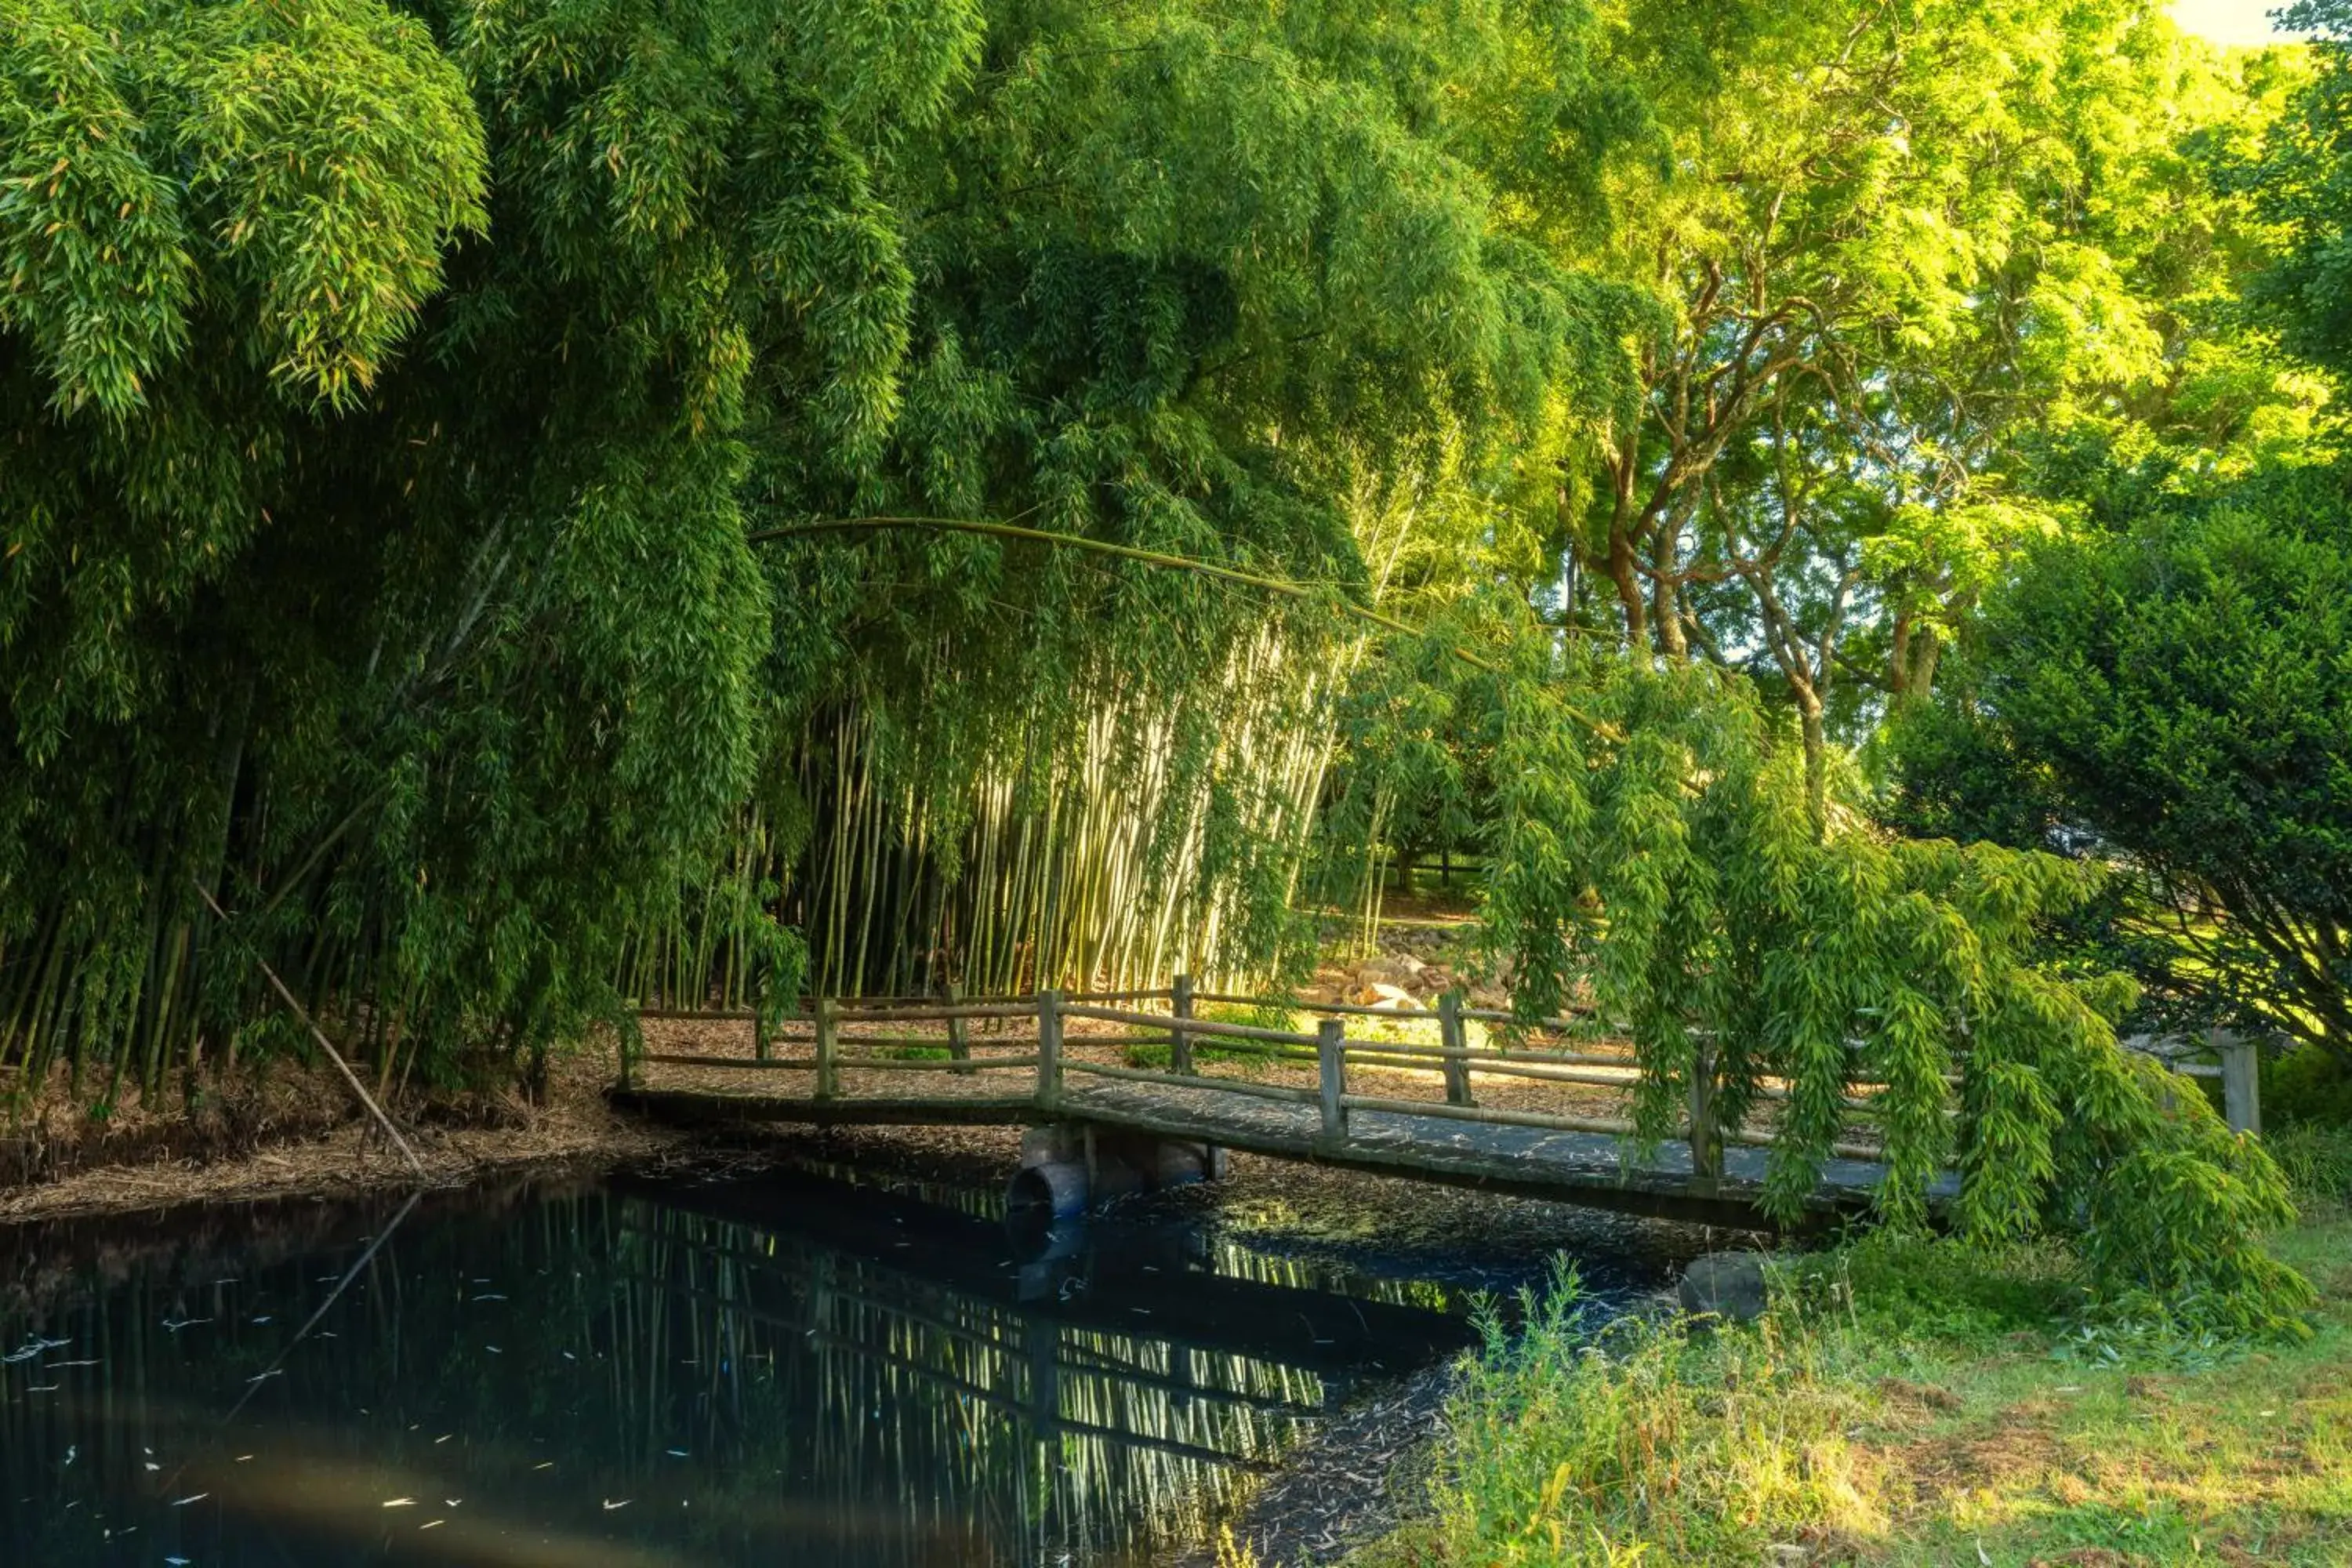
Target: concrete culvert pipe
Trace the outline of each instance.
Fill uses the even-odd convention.
[[[1007,1210],[1013,1215],[1049,1215],[1055,1219],[1075,1218],[1087,1210],[1089,1196],[1087,1171],[1082,1163],[1056,1162],[1030,1165],[1014,1173],[1007,1192]]]

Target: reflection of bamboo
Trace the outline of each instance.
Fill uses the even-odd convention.
[[[263,1385],[342,1414],[355,1387],[401,1383],[411,1403],[446,1411],[439,1428],[467,1434],[469,1484],[487,1496],[534,1486],[532,1465],[560,1457],[568,1486],[637,1497],[672,1445],[728,1457],[687,1494],[700,1526],[809,1542],[833,1519],[863,1521],[835,1561],[908,1565],[988,1561],[968,1530],[1031,1543],[1030,1561],[1133,1539],[1153,1520],[1180,1528],[1232,1500],[1243,1480],[1232,1461],[1259,1463],[1277,1454],[1295,1411],[1320,1401],[1314,1374],[1224,1353],[1173,1352],[1157,1340],[1050,1324],[1057,1429],[975,1415],[1026,1400],[1032,1318],[930,1282],[746,1226],[594,1195],[557,1199],[484,1241],[474,1232],[462,1267],[445,1255],[447,1231],[414,1227],[384,1245],[360,1273],[372,1288],[342,1298],[341,1337]],[[506,1338],[507,1358],[467,1354],[463,1308],[444,1290],[415,1291],[410,1282],[467,1272],[537,1280],[541,1296]],[[24,1494],[54,1495],[50,1419],[20,1400],[0,1404],[0,1478]],[[544,1415],[511,1394],[533,1352],[573,1381],[568,1401],[582,1446],[560,1454],[534,1445]],[[117,1352],[89,1373],[123,1410],[160,1408],[182,1360]],[[138,1280],[107,1301],[110,1316],[145,1334],[173,1311],[174,1282]],[[432,1430],[410,1437],[397,1426],[370,1435],[365,1474],[435,1462]],[[125,1421],[106,1443],[108,1472],[134,1488],[152,1427]],[[232,1360],[248,1328],[203,1370],[264,1371],[264,1356]],[[808,1478],[798,1500],[776,1501],[777,1472]]]

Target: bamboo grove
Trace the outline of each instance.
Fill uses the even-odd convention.
[[[2179,496],[2328,451],[2327,384],[2256,308],[2282,230],[2263,171],[2326,153],[2289,136],[2311,73],[2292,53],[2222,58],[2143,1],[1765,0],[0,0],[0,1055],[19,1109],[57,1084],[95,1111],[302,1048],[259,976],[277,970],[388,1084],[494,1079],[655,1000],[793,1005],[799,994],[1295,974],[1312,954],[1297,910],[1416,842],[1482,854],[1497,962],[1537,1012],[1576,988],[1641,1042],[1651,1122],[1696,1072],[1735,1100],[1783,1076],[1815,1131],[1863,1066],[1899,1086],[1887,1209],[1910,1218],[1937,1163],[1958,1157],[1973,1227],[2072,1226],[2150,1289],[2293,1304],[2250,1240],[2281,1207],[2274,1172],[2119,1063],[2116,989],[2046,972],[2035,932],[2081,891],[2079,868],[1885,836],[1855,760],[1882,719],[1921,705],[2017,551],[2145,490]],[[1927,1102],[1955,1063],[1970,1086],[1957,1131]],[[1785,1197],[1825,1135],[1804,1134],[1775,1179]],[[2161,1181],[2174,1208],[2120,1201]]]

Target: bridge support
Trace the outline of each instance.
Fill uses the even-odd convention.
[[[1223,1148],[1205,1142],[1167,1139],[1138,1132],[1098,1130],[1089,1125],[1054,1124],[1032,1129],[1024,1135],[1021,1165],[1007,1191],[1008,1207],[1017,1213],[1047,1214],[1057,1219],[1073,1218],[1118,1197],[1202,1181],[1223,1179],[1228,1164]]]

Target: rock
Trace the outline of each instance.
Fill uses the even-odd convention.
[[[1417,972],[1425,966],[1413,958],[1382,955],[1368,959],[1359,965],[1355,973],[1359,984],[1365,987],[1382,985],[1402,986],[1410,984]]]
[[[1685,1270],[1676,1293],[1684,1311],[1694,1316],[1713,1315],[1730,1321],[1749,1322],[1762,1316],[1769,1303],[1765,1255],[1741,1251],[1707,1254],[1693,1261]]]
[[[1413,984],[1416,993],[1424,995],[1441,994],[1460,985],[1461,982],[1454,971],[1445,965],[1433,963],[1425,966]]]

